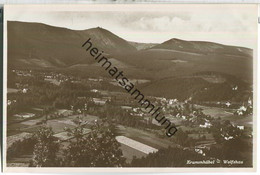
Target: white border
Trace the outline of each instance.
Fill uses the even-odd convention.
[[[119,3],[120,4],[147,4],[151,3],[156,4],[191,4],[189,3],[204,4],[206,3],[211,4],[221,4],[219,3],[226,4],[235,4],[239,3],[246,4],[256,4],[260,3],[260,1],[258,0],[209,0],[0,0],[0,4],[115,4]]]
[[[144,172],[161,173],[186,172],[190,173],[199,172],[238,172],[256,172],[256,146],[257,148],[256,142],[257,138],[256,135],[256,126],[257,122],[256,119],[257,109],[256,97],[259,101],[259,95],[257,92],[257,84],[259,88],[259,80],[258,83],[256,75],[257,67],[257,54],[254,58],[254,73],[253,77],[254,81],[254,95],[253,102],[254,100],[253,131],[254,136],[253,141],[254,145],[253,150],[253,168],[195,168],[155,168],[94,168],[90,167],[86,168],[42,168],[14,167],[6,167],[6,129],[7,120],[6,119],[6,113],[7,91],[7,26],[6,15],[8,12],[8,8],[13,6],[26,10],[30,9],[31,5],[4,5],[4,31],[3,54],[4,58],[3,63],[4,67],[3,68],[4,72],[3,73],[3,112],[3,136],[4,140],[3,145],[3,158],[4,156],[3,168],[4,172],[36,173],[67,173],[71,172],[75,173],[92,172],[122,172]],[[59,4],[57,9],[57,5],[50,5],[32,5],[38,7],[43,11],[84,11],[88,10],[97,11],[114,11],[116,5],[117,9],[124,11],[136,11],[137,6],[144,11],[149,11],[151,10],[156,11],[161,11],[162,6],[166,10],[171,10],[169,4],[131,4],[127,5],[118,4],[114,5],[110,4],[97,5],[99,4],[79,5],[71,5]],[[182,5],[180,4],[173,4],[176,5]],[[198,3],[193,5],[199,5]],[[43,6],[46,8],[41,8]],[[149,6],[149,8],[146,7]]]

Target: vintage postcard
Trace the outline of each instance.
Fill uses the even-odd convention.
[[[4,172],[108,172],[112,171],[125,172],[185,172],[204,171],[227,172],[256,171],[256,109],[255,105],[256,83],[257,35],[257,4],[109,4],[87,4],[83,5],[4,5],[4,113],[3,117],[4,135]]]

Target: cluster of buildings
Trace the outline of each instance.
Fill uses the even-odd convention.
[[[244,104],[237,109],[234,114],[237,115],[241,116],[248,115],[249,115],[253,113],[253,104],[251,99],[249,98],[248,102],[245,104]]]
[[[32,76],[32,70],[12,70],[12,72],[16,74],[18,76]]]

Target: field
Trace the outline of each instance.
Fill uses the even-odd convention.
[[[118,129],[120,134],[134,140],[146,145],[152,147],[156,149],[167,148],[170,146],[174,147],[175,146],[180,146],[176,144],[175,144],[165,137],[164,138],[160,138],[155,134],[151,132],[153,131],[146,131],[130,127],[126,127],[121,125],[118,125]],[[120,149],[121,147],[124,156],[127,158],[127,162],[130,162],[133,158],[133,156],[139,158],[143,156],[147,156],[147,154],[132,148],[122,143]]]
[[[7,88],[7,93],[16,93],[20,90],[12,88]]]
[[[117,136],[116,139],[119,143],[126,145],[137,150],[142,152],[146,154],[153,153],[158,151],[159,150],[154,148],[150,146],[149,146],[137,141],[124,136]]]
[[[151,132],[138,129],[130,127],[127,127],[120,125],[118,127],[120,134],[132,139],[140,142],[147,145],[157,149],[163,148],[167,148],[170,146],[179,146],[176,144],[172,143],[169,139],[165,138],[160,138],[155,134]]]
[[[196,107],[204,109],[203,110],[203,111],[206,115],[210,115],[212,117],[217,118],[219,117],[223,119],[224,118],[228,117],[233,116],[233,112],[236,110],[232,109],[221,108],[215,107],[210,107],[198,105],[196,105]]]
[[[234,111],[235,111],[234,109],[230,109],[214,107],[210,107],[197,105],[197,107],[198,107],[202,108],[204,113],[213,117],[216,118],[220,117],[223,120],[230,120],[233,124],[238,125],[243,125],[248,127],[252,127],[253,123],[253,117],[252,115],[246,116],[239,116],[233,115]]]
[[[126,162],[129,163],[132,161],[134,155],[136,158],[140,158],[148,155],[146,155],[146,154],[142,152],[132,148],[126,145],[122,144],[121,144],[120,148],[122,151],[123,155],[126,159]]]
[[[206,140],[214,140],[213,135],[208,133],[204,133],[206,134],[200,134],[202,135],[196,134],[189,134],[188,136],[194,139],[198,139],[202,136],[204,135],[206,138]],[[199,138],[199,136],[200,136],[200,137]]]
[[[246,117],[244,116],[230,116],[225,118],[226,120],[230,120],[233,124],[238,125],[243,125],[248,127],[252,127],[253,125],[253,116],[251,115]]]

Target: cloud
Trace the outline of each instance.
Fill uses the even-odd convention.
[[[143,16],[139,16],[139,18],[134,18],[133,20],[126,23],[126,27],[128,27],[134,30],[159,31],[157,32],[169,32],[173,31],[178,32],[182,31],[185,32],[192,32],[190,31],[197,32],[236,32],[234,33],[241,32],[248,32],[252,31],[252,20],[249,19],[247,14],[229,15],[221,14],[221,10],[217,13],[209,14],[203,13],[199,13],[191,14],[185,18],[179,17],[180,15],[169,13],[163,16],[159,15],[156,16],[152,15],[143,14]]]
[[[116,9],[113,11],[98,11],[32,11],[26,10],[14,11],[8,17],[9,20],[13,20],[33,22],[41,22],[46,24],[78,30],[83,30],[99,26],[104,28],[127,40],[141,42],[149,42],[160,43],[173,38],[177,38],[189,40],[197,40],[210,41],[233,45],[238,45],[248,47],[255,47],[256,39],[256,22],[257,12],[253,5],[249,6],[229,5],[173,5],[168,10],[152,9],[141,9],[139,8],[131,11]]]

